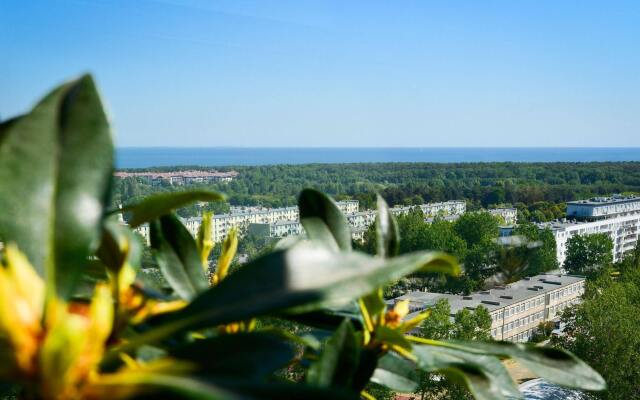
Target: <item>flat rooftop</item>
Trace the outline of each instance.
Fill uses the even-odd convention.
[[[549,274],[541,274],[499,287],[488,290],[473,293],[468,296],[427,292],[410,292],[393,300],[395,301],[408,300],[415,306],[416,302],[421,305],[422,310],[434,305],[441,299],[448,299],[452,315],[465,308],[472,310],[480,306],[487,308],[490,312],[549,292],[584,280],[584,277],[571,275]]]
[[[640,202],[640,196],[631,196],[616,195],[609,197],[594,197],[589,199],[573,201],[567,202],[567,205],[590,206],[601,206],[613,204],[619,204],[635,202]]]

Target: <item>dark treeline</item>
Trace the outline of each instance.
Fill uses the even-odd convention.
[[[242,166],[223,168],[219,170],[236,170],[241,174],[233,182],[211,184],[205,186],[226,193],[231,205],[250,205],[259,204],[275,207],[296,204],[296,196],[303,188],[310,187],[318,189],[337,198],[354,198],[360,200],[362,208],[375,208],[375,192],[381,193],[390,205],[412,204],[459,199],[468,199],[470,208],[483,207],[500,204],[526,205],[528,214],[539,211],[537,220],[554,217],[563,212],[562,206],[554,210],[553,205],[589,196],[619,192],[640,191],[640,162],[607,162],[602,163],[378,163],[283,165],[250,167]],[[153,187],[141,178],[128,178],[123,180],[118,180],[114,188],[114,203],[125,203],[138,197],[155,191],[180,189],[169,185]],[[203,167],[178,167],[172,168],[156,168],[147,170],[183,170]]]

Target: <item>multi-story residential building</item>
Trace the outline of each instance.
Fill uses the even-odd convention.
[[[425,217],[446,216],[451,216],[455,215],[458,216],[464,214],[466,211],[466,201],[462,200],[452,200],[444,202],[432,203],[423,204],[419,206],[425,215]]]
[[[305,231],[299,221],[299,211],[297,207],[286,207],[273,209],[258,207],[234,207],[231,213],[214,215],[212,222],[213,242],[221,242],[233,227],[239,230],[243,233],[250,230],[256,234],[277,237],[290,236],[294,234],[301,234]],[[355,240],[362,240],[365,232],[370,225],[374,223],[377,214],[375,210],[358,211],[359,207],[359,200],[345,200],[336,202],[337,207],[344,214],[352,228],[352,235]],[[466,209],[466,202],[455,200],[441,203],[424,204],[417,206],[397,207],[391,208],[390,212],[395,215],[406,214],[415,207],[419,207],[425,213],[427,222],[433,219],[433,215],[440,216],[447,219],[453,219],[462,214]],[[189,231],[195,235],[201,223],[201,216],[181,219]],[[148,228],[145,224],[137,229],[148,241]]]
[[[590,220],[603,219],[612,216],[620,216],[640,213],[640,197],[634,196],[613,195],[612,197],[597,197],[586,200],[567,202],[567,218],[586,220]]]
[[[632,250],[635,246],[637,242],[640,225],[640,214],[633,214],[631,215],[615,216],[604,219],[592,221],[570,221],[566,220],[541,223],[537,224],[540,229],[550,229],[553,234],[556,241],[556,256],[560,265],[564,264],[567,254],[567,245],[570,238],[576,235],[586,235],[598,233],[603,233],[608,235],[611,239],[613,243],[613,262],[621,260],[625,253]]]
[[[568,240],[575,235],[586,235],[598,233],[605,233],[610,237],[613,243],[613,262],[621,260],[625,253],[633,249],[638,241],[640,228],[640,197],[623,196],[617,195],[610,197],[601,197],[567,203],[567,219],[537,224],[540,229],[550,229],[556,239],[556,253],[559,264],[563,264],[566,258]]]
[[[430,222],[434,217],[430,215],[440,216],[448,220],[453,220],[466,211],[466,203],[463,201],[449,201],[447,202],[426,204],[415,206],[394,207],[389,210],[394,216],[406,214],[415,208],[420,208],[425,214],[425,221]],[[344,201],[336,203],[345,215],[348,222],[352,229],[352,236],[354,240],[363,240],[364,234],[370,225],[374,224],[377,214],[376,210],[357,211],[358,205],[358,201]],[[251,229],[255,232],[261,232],[261,234],[280,232],[281,230],[274,227],[267,229],[256,226]],[[297,231],[304,232],[302,227],[298,222],[299,227],[287,231],[283,231],[284,233]],[[291,225],[297,222],[291,220]],[[274,237],[282,237],[277,235]]]
[[[517,222],[517,208],[507,208],[501,207],[503,208],[496,208],[487,210],[490,214],[497,217],[503,221],[505,226],[514,226]]]
[[[507,285],[480,292],[473,293],[468,296],[425,292],[411,292],[397,298],[392,301],[408,300],[410,313],[406,318],[411,318],[417,313],[435,305],[440,299],[447,299],[450,305],[452,319],[458,311],[463,309],[474,310],[481,306],[487,309],[492,319],[491,334],[494,339],[516,342],[525,342],[531,339],[540,323],[556,319],[564,308],[580,301],[580,297],[584,292],[585,278],[580,276],[543,274],[524,279]]]
[[[466,212],[466,202],[463,200],[451,200],[445,202],[429,203],[413,206],[399,206],[391,208],[390,212],[395,215],[402,215],[408,213],[417,207],[421,209],[426,218],[430,218],[438,216],[442,216],[442,217],[455,215],[459,216]]]
[[[189,170],[185,171],[157,172],[117,172],[113,175],[119,178],[136,177],[144,178],[156,186],[164,182],[173,185],[195,184],[200,183],[223,182],[229,182],[240,174],[236,171],[221,172],[219,171],[204,171]]]
[[[269,228],[269,236],[280,237],[279,233],[285,233],[285,231],[296,232],[294,231],[302,232],[302,228],[294,226],[299,224],[299,212],[298,207],[268,208],[261,208],[249,207],[244,209],[235,209],[233,213],[214,215],[212,222],[212,239],[215,243],[220,242],[224,239],[232,228],[236,228],[242,233],[246,232],[251,224],[261,224],[274,225],[273,228]],[[348,200],[336,202],[337,207],[345,214],[353,214],[357,212],[359,205],[358,200]],[[201,217],[182,218],[183,223],[192,234],[196,235],[201,223]],[[149,229],[141,227],[138,229],[141,234],[145,235],[144,229]]]

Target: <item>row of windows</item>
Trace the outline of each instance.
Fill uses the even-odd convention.
[[[518,328],[538,321],[544,319],[544,313],[545,312],[541,311],[525,317],[516,320],[507,324],[505,324],[504,329],[504,333]]]
[[[571,295],[579,291],[581,286],[582,286],[582,282],[565,288],[561,290],[554,292],[553,291],[550,295],[550,300],[555,300],[566,296]]]

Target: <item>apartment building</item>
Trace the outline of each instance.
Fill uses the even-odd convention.
[[[613,216],[621,216],[640,213],[640,197],[636,196],[626,196],[617,194],[610,197],[597,197],[586,200],[567,202],[567,218],[582,220],[589,220],[604,219]]]
[[[635,246],[638,240],[640,228],[640,197],[634,197],[617,195],[610,197],[601,197],[567,203],[567,218],[560,220],[538,224],[539,229],[550,229],[556,239],[556,253],[559,264],[563,264],[566,258],[567,244],[570,238],[576,235],[586,235],[598,233],[603,233],[609,236],[614,244],[612,252],[614,262],[621,260],[625,253],[632,250]]]
[[[507,285],[480,292],[473,293],[467,296],[426,292],[410,292],[393,300],[394,303],[403,300],[409,300],[410,313],[406,318],[411,318],[417,313],[435,305],[441,299],[447,299],[451,308],[451,319],[459,311],[464,309],[473,310],[481,306],[488,310],[492,319],[491,336],[496,340],[502,340],[514,342],[525,342],[530,340],[541,322],[552,321],[557,318],[563,309],[580,301],[580,297],[584,292],[585,278],[579,276],[543,274],[524,279]]]
[[[250,208],[241,209],[235,208],[233,213],[214,215],[212,222],[212,239],[215,243],[223,241],[233,227],[243,233],[246,232],[251,224],[258,224],[275,225],[268,230],[273,233],[276,237],[281,237],[280,233],[291,232],[301,232],[301,227],[294,226],[299,223],[299,212],[298,207],[268,208]],[[353,214],[358,211],[359,203],[356,199],[336,202],[337,207],[345,214],[349,213]],[[183,225],[194,235],[196,235],[201,223],[201,217],[182,218]],[[148,226],[144,225],[135,229],[148,241],[149,235]]]
[[[466,202],[463,200],[451,200],[445,202],[427,203],[415,206],[400,206],[391,208],[390,212],[395,215],[400,215],[407,214],[416,207],[420,208],[426,218],[440,216],[463,215],[466,211]]]
[[[504,222],[503,226],[514,226],[517,222],[517,208],[506,208],[502,207],[500,208],[488,209],[487,211],[492,215],[499,218]]]
[[[463,201],[456,200],[446,202],[426,204],[415,206],[394,207],[390,209],[390,213],[397,216],[406,214],[416,208],[420,208],[425,214],[425,221],[429,222],[434,219],[433,214],[449,220],[453,220],[466,211],[466,203]],[[345,201],[336,203],[344,214],[352,230],[352,238],[355,240],[363,240],[364,234],[367,230],[375,221],[377,214],[376,210],[357,211],[358,207],[358,201]],[[264,234],[271,233],[271,237],[284,237],[280,235],[273,235],[274,232],[281,232],[287,236],[292,232],[304,232],[300,223],[295,221],[290,221],[290,226],[287,230],[278,227],[273,223],[274,226],[268,228],[259,226],[253,226],[255,223],[250,224],[250,230]],[[296,223],[300,226],[293,228]]]
[[[204,183],[219,182],[230,182],[240,174],[236,171],[221,172],[219,171],[206,171],[188,170],[186,171],[154,172],[125,172],[123,171],[114,173],[114,176],[119,178],[138,177],[146,179],[154,185],[158,185],[162,183],[167,183],[171,185],[178,185]]]

